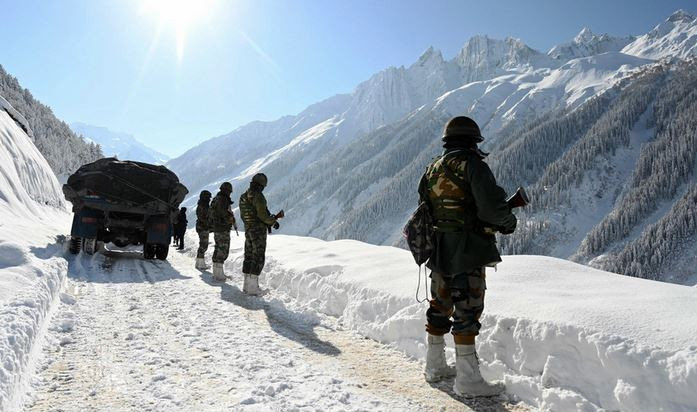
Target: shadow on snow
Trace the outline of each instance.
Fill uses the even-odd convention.
[[[321,340],[314,331],[315,325],[309,322],[300,314],[290,311],[281,305],[273,305],[269,302],[262,299],[244,294],[238,287],[225,283],[221,283],[213,280],[210,272],[203,272],[200,276],[204,282],[212,286],[221,288],[221,299],[251,311],[263,310],[272,330],[283,337],[298,343],[315,352],[329,356],[338,356],[342,352],[331,343]]]

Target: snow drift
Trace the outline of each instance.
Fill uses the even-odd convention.
[[[685,411],[697,408],[697,320],[693,315],[697,309],[697,289],[688,287],[627,277],[597,270],[559,259],[535,256],[507,256],[497,270],[488,270],[488,290],[482,332],[477,342],[485,377],[505,380],[510,393],[543,410],[606,410]],[[339,318],[342,324],[365,336],[393,345],[420,360],[425,354],[425,303],[416,303],[417,270],[409,253],[400,249],[347,240],[328,242],[316,239],[277,235],[270,237],[267,264],[261,283],[288,295],[287,304],[304,313],[319,313]],[[239,274],[242,261],[243,238],[233,238],[228,271]]]

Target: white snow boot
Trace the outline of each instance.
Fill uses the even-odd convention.
[[[242,292],[253,296],[257,296],[261,294],[261,289],[259,289],[259,275],[251,275],[245,272],[244,277],[244,284],[242,287]]]
[[[195,268],[199,270],[204,270],[208,269],[208,267],[205,262],[205,258],[196,258]]]
[[[424,372],[425,380],[430,383],[439,381],[445,378],[455,376],[456,372],[454,367],[448,365],[445,356],[445,344],[444,337],[428,334],[427,339],[427,343],[426,366]]]
[[[259,275],[244,274],[244,279],[243,292],[249,295],[256,296],[261,292],[259,288],[258,281]]]
[[[456,372],[457,372],[453,389],[456,394],[467,398],[495,396],[504,392],[505,388],[503,382],[489,383],[482,378],[479,367],[479,362],[474,345],[456,345]]]
[[[223,263],[215,262],[213,264],[213,276],[214,280],[223,282],[227,279],[224,273]]]

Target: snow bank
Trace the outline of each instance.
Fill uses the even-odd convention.
[[[67,231],[70,226],[70,215],[66,212],[59,185],[49,166],[26,134],[5,110],[0,110],[0,410],[17,410],[20,401],[18,395],[23,392],[27,377],[26,371],[31,368],[35,357],[35,344],[43,333],[45,322],[58,295],[67,271],[67,262],[61,256],[64,247],[57,242],[55,234]]]
[[[477,341],[485,377],[505,380],[509,391],[528,403],[544,410],[664,410],[679,411],[697,409],[697,348],[694,337],[697,333],[697,290],[689,287],[631,278],[600,271],[559,259],[533,256],[507,256],[496,272],[488,269],[488,291],[482,333]],[[424,358],[424,330],[426,305],[415,302],[417,270],[409,253],[399,249],[346,240],[329,242],[308,238],[275,235],[270,237],[266,268],[261,283],[287,294],[303,312],[313,311],[338,317],[343,325],[373,339],[396,346],[411,356]],[[243,237],[233,239],[230,269],[239,272],[242,260]]]
[[[34,218],[38,215],[44,216],[44,206],[48,205],[53,207],[65,208],[65,203],[60,185],[47,162],[23,130],[5,110],[0,109],[0,209],[7,211],[17,218]]]

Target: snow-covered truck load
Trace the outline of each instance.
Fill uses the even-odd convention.
[[[104,158],[82,166],[68,178],[67,183],[62,187],[65,198],[73,204],[74,217],[71,232],[70,252],[77,253],[82,249],[91,255],[101,243],[113,242],[116,246],[143,245],[143,254],[146,259],[158,258],[162,260],[166,259],[171,238],[173,220],[176,216],[180,205],[188,191],[175,174],[165,167],[134,161],[122,161],[115,158]]]

